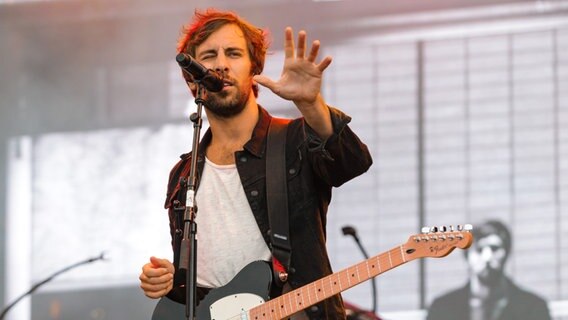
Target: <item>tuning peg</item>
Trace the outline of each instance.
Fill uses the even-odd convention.
[[[465,226],[464,224],[463,230],[467,231],[471,231],[473,230],[473,226],[470,224],[466,224]]]
[[[421,229],[421,233],[426,234],[430,232],[431,230],[431,228],[429,227],[422,227]]]
[[[434,226],[431,228],[431,232],[435,233],[439,231],[438,228],[439,227]]]
[[[440,232],[446,232],[447,230],[446,226],[441,226],[438,228]]]
[[[454,228],[453,225],[450,225],[449,228],[450,232],[454,232]]]

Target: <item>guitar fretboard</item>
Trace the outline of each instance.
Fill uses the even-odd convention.
[[[403,244],[388,251],[368,259],[362,262],[335,273],[309,284],[289,292],[250,310],[249,311],[249,319],[253,320],[272,319],[282,319],[352,287],[409,261],[405,255]]]

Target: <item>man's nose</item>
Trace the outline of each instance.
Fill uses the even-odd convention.
[[[221,53],[219,54],[218,54],[216,59],[215,62],[213,70],[217,72],[218,73],[222,74],[228,71],[228,66],[227,62],[228,62],[226,57],[225,54]]]
[[[489,247],[483,247],[481,251],[481,256],[483,260],[487,261],[491,260],[493,256],[493,252],[491,248]]]

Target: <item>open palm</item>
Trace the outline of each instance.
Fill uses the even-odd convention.
[[[329,66],[332,60],[331,57],[326,57],[317,65],[315,61],[319,51],[320,44],[318,40],[313,42],[310,51],[306,58],[306,32],[301,30],[298,34],[298,44],[297,51],[295,48],[292,29],[289,26],[285,31],[285,60],[281,76],[279,80],[275,81],[263,75],[257,75],[253,78],[256,82],[268,88],[273,92],[284,99],[293,101],[300,109],[313,105],[316,101],[321,90],[322,78],[323,71]]]

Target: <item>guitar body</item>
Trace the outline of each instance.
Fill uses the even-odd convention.
[[[199,304],[196,310],[196,314],[197,320],[226,320],[236,317],[239,319],[242,313],[246,314],[248,310],[263,303],[269,299],[268,293],[269,293],[272,280],[272,271],[270,265],[264,261],[256,261],[249,264],[244,268],[225,286],[211,290]],[[152,315],[152,320],[181,320],[186,319],[185,312],[185,305],[164,297],[158,303]]]

